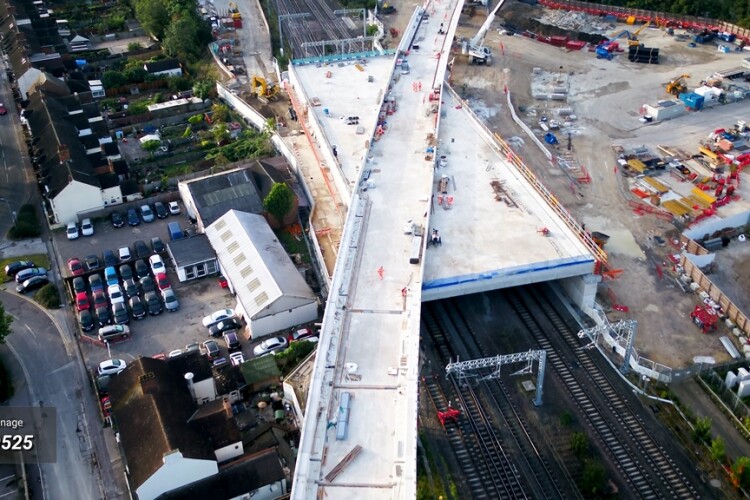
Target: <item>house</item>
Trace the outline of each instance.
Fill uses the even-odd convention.
[[[91,50],[92,46],[91,41],[87,38],[80,35],[77,35],[71,39],[68,44],[70,52],[81,52]]]
[[[318,299],[295,266],[263,216],[231,209],[206,229],[206,234],[217,255],[222,273],[227,279],[230,288],[237,298],[236,310],[247,320],[251,338],[257,338],[318,319]]]
[[[146,72],[154,76],[181,77],[183,73],[181,65],[177,59],[163,59],[161,60],[145,63],[143,67]]]
[[[166,360],[169,367],[172,371],[182,375],[188,385],[192,396],[197,405],[202,405],[208,402],[213,401],[217,398],[217,387],[213,376],[212,367],[210,361],[197,350],[186,352],[178,356],[171,357]]]
[[[190,238],[186,238],[170,241],[167,245],[167,249],[176,271],[180,282],[183,282],[200,278],[211,275],[219,274],[218,263],[216,255],[206,235],[200,234]]]

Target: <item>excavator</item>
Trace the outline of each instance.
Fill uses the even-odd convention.
[[[256,75],[251,78],[251,90],[257,95],[260,100],[266,99],[267,100],[276,100],[279,90],[278,86],[273,83],[269,85],[265,78]]]
[[[641,32],[650,25],[651,19],[648,19],[642,26],[635,31],[631,33],[628,39],[628,46],[637,46],[641,44],[638,37]]]
[[[241,20],[242,18],[241,14],[235,2],[230,1],[229,4],[229,8],[230,14],[232,19],[237,19]]]
[[[497,5],[488,16],[485,22],[475,36],[468,41],[463,42],[462,51],[463,54],[468,54],[468,59],[470,64],[482,64],[489,65],[492,57],[492,53],[489,47],[484,46],[484,39],[499,10],[504,4],[505,0],[499,0]]]
[[[673,79],[665,85],[667,93],[676,96],[687,91],[687,87],[684,80],[691,77],[689,74],[684,74]]]

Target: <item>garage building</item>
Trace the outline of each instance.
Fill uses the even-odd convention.
[[[318,318],[318,299],[295,266],[263,216],[235,210],[231,210],[206,228],[206,234],[218,258],[221,270],[237,300],[236,308],[248,323],[251,338],[257,338],[302,324],[314,321]]]
[[[167,244],[167,249],[173,263],[180,282],[188,281],[212,275],[218,274],[218,265],[216,255],[205,233],[188,238],[184,238],[172,241]]]

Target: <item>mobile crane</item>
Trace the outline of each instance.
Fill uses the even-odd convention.
[[[475,36],[468,41],[463,43],[462,50],[463,54],[468,54],[468,59],[470,64],[481,64],[490,65],[492,57],[492,50],[488,47],[484,46],[484,39],[499,10],[503,5],[506,0],[500,0],[497,5],[488,16],[485,22]]]

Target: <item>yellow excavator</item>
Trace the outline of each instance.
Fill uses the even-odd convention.
[[[280,88],[275,84],[269,84],[263,77],[255,75],[251,80],[251,87],[253,92],[257,95],[259,99],[276,100]]]
[[[689,74],[684,74],[673,79],[668,83],[666,85],[666,91],[670,94],[676,96],[687,91],[687,87],[684,80],[691,77]]]
[[[650,25],[651,19],[649,19],[638,29],[630,34],[628,41],[628,46],[636,46],[640,45],[640,40],[639,42],[638,36],[642,31]]]
[[[241,13],[240,13],[238,8],[235,2],[230,1],[229,4],[229,8],[230,14],[232,19],[242,19]]]

